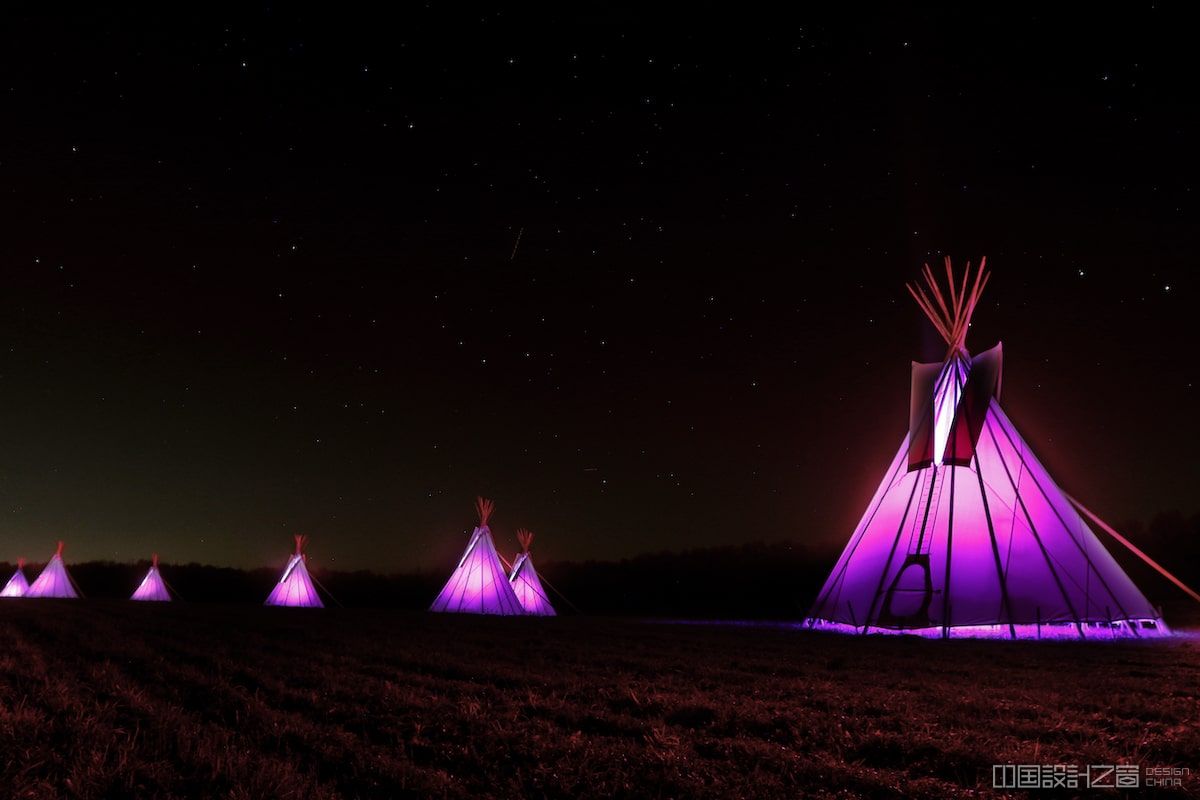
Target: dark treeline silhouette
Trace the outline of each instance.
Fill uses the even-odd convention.
[[[838,555],[838,550],[817,550],[791,542],[753,543],[742,545],[647,554],[619,561],[547,562],[537,564],[553,602],[560,613],[704,619],[796,619],[804,616]],[[428,606],[454,566],[448,563],[444,570],[391,574],[313,569],[327,604],[421,610]],[[196,564],[161,564],[163,577],[182,600],[192,602],[262,603],[279,576],[276,568],[245,570]],[[1143,550],[1193,587],[1200,584],[1200,517],[1170,513],[1157,516],[1147,525],[1127,523],[1120,529]],[[1153,604],[1163,606],[1169,622],[1200,622],[1200,606],[1125,549],[1101,533],[1101,539]],[[144,575],[149,563],[86,562],[67,566],[85,596],[101,598],[128,598]],[[26,565],[26,575],[32,581],[42,565]],[[0,563],[5,579],[16,566]]]
[[[563,604],[553,591],[557,589],[582,611],[601,614],[726,619],[794,619],[804,616],[838,554],[832,551],[818,552],[790,542],[756,543],[742,545],[648,554],[616,562],[550,562],[539,566],[539,573],[554,585],[548,592],[561,610]]]

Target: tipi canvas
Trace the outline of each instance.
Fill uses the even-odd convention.
[[[496,551],[487,521],[495,507],[490,500],[476,498],[480,522],[473,532],[466,549],[453,573],[431,606],[431,611],[442,612],[505,615],[520,615],[525,613],[523,608],[507,578],[506,572]]]
[[[39,575],[27,590],[24,596],[32,598],[77,598],[78,596],[62,558],[64,543],[59,540],[55,553]]]
[[[24,559],[19,557],[18,562],[17,569],[0,592],[0,598],[23,597],[29,589],[29,585],[23,573]]]
[[[171,598],[166,585],[159,571],[157,554],[153,554],[151,566],[140,584],[132,595],[130,599],[137,601],[170,601]]]
[[[303,550],[307,537],[297,535],[295,539],[295,551],[291,556],[277,584],[265,601],[265,605],[276,606],[308,607],[323,608],[324,605],[318,595],[306,566],[306,557]]]
[[[973,356],[966,351],[965,341],[971,318],[988,278],[983,261],[972,279],[970,264],[959,283],[946,259],[947,292],[942,290],[927,265],[924,288],[908,288],[948,345],[942,363],[912,364],[909,430],[868,508],[819,594],[807,621],[812,628],[857,633],[905,633],[937,637],[1065,638],[1155,637],[1169,634],[1157,612],[1119,566],[1031,450],[1000,406],[1001,345]]]
[[[510,577],[510,581],[517,598],[527,614],[542,616],[556,616],[555,611],[547,596],[531,558],[530,547],[534,533],[525,529],[519,529],[516,534],[523,549],[514,562]]]

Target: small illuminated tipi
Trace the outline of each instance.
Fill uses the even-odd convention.
[[[973,356],[964,347],[971,318],[988,279],[984,261],[972,278],[970,263],[959,282],[946,258],[947,291],[943,291],[927,265],[923,273],[926,287],[907,287],[945,341],[948,351],[941,363],[912,363],[909,429],[887,473],[818,596],[807,622],[812,628],[855,633],[905,633],[935,637],[1066,638],[1156,637],[1169,633],[1156,611],[1100,542],[1070,499],[1054,482],[1000,406],[1001,345]]]
[[[509,580],[518,599],[527,614],[542,616],[556,616],[555,611],[547,596],[542,583],[531,559],[530,546],[534,534],[526,529],[518,529],[517,537],[523,551],[515,559]]]
[[[137,601],[170,601],[171,597],[158,568],[158,555],[153,553],[151,566],[140,584],[129,599]]]
[[[23,573],[23,568],[25,561],[23,558],[18,558],[17,568],[9,580],[0,592],[0,598],[23,597],[29,588],[29,585]]]
[[[277,584],[265,601],[265,605],[278,606],[305,607],[323,608],[324,605],[318,595],[306,566],[306,556],[303,551],[307,536],[296,535],[295,540],[295,551],[291,556]]]
[[[77,598],[78,594],[62,559],[64,543],[59,540],[55,553],[39,575],[26,591],[24,596],[31,598]]]
[[[492,501],[477,497],[477,508],[480,522],[473,532],[467,547],[456,568],[431,606],[431,611],[440,612],[506,615],[521,615],[525,612],[508,580],[505,569],[496,551],[488,523],[495,506]]]

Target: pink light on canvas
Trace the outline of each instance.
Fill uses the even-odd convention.
[[[518,540],[522,546],[523,550],[514,561],[510,577],[510,582],[519,601],[527,614],[538,616],[555,616],[556,613],[546,594],[541,580],[533,564],[529,548],[533,538],[533,532],[520,528],[517,532]]]
[[[152,554],[152,563],[147,573],[133,594],[130,599],[137,601],[169,602],[171,598],[164,581],[159,571],[157,554]]]
[[[1001,357],[1000,345],[971,358],[964,339],[987,276],[982,264],[972,283],[970,265],[959,283],[946,263],[948,291],[941,290],[928,267],[923,271],[927,288],[908,287],[949,346],[935,384],[932,365],[914,364],[909,432],[817,599],[806,623],[815,629],[864,633],[907,633],[919,636],[1033,638],[1153,638],[1170,634],[1157,612],[1124,572],[1029,448],[999,404]]]
[[[306,558],[303,549],[308,537],[297,535],[295,539],[295,551],[291,556],[276,585],[266,600],[264,605],[273,606],[323,608],[324,604],[318,595],[306,565]]]
[[[4,587],[0,592],[0,598],[23,597],[28,590],[29,585],[23,572],[25,560],[19,557],[17,568]]]
[[[436,612],[497,615],[523,615],[525,611],[510,584],[505,570],[496,551],[488,523],[495,506],[490,500],[477,497],[477,507],[480,523],[473,531],[467,546],[457,566],[429,610]]]
[[[72,599],[78,596],[62,558],[64,543],[59,540],[55,553],[39,575],[29,587],[24,596],[31,598],[63,598]]]

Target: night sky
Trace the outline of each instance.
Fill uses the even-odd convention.
[[[314,565],[391,571],[452,565],[474,520],[474,495],[495,497],[497,543],[512,552],[518,524],[535,530],[540,559],[617,558],[653,550],[783,539],[823,546],[846,540],[906,430],[909,361],[940,359],[943,345],[904,290],[924,260],[987,258],[994,273],[967,344],[976,351],[1005,342],[1004,406],[1063,487],[1113,521],[1146,520],[1161,510],[1199,511],[1197,278],[1200,112],[1192,26],[1183,12],[1142,5],[1046,13],[1005,4],[978,18],[964,9],[756,16],[735,5],[720,13],[416,9],[386,18],[334,5],[309,13],[274,5],[221,12],[203,3],[187,18],[167,4],[121,16],[91,11],[60,19],[11,9],[0,37],[0,559],[45,559],[64,537],[69,560],[148,558],[242,566],[281,564],[295,532],[308,532]]]

